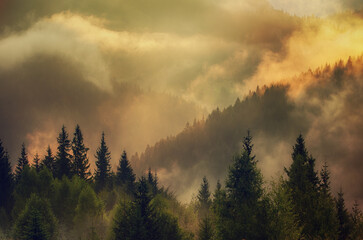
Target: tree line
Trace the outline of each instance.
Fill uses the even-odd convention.
[[[111,155],[106,143],[104,134],[102,133],[100,144],[95,154],[96,162],[95,174],[91,174],[87,148],[84,143],[81,128],[77,125],[71,141],[64,125],[59,133],[57,151],[54,156],[49,145],[46,154],[42,159],[36,154],[30,165],[25,145],[21,146],[21,153],[13,173],[9,157],[0,140],[0,221],[1,237],[12,239],[190,239],[209,240],[272,239],[363,239],[363,215],[357,203],[353,206],[352,211],[347,210],[342,189],[335,198],[330,189],[330,172],[326,163],[320,171],[315,170],[315,159],[308,153],[303,136],[299,135],[293,147],[291,166],[285,169],[285,175],[266,187],[261,173],[257,166],[257,160],[253,152],[252,136],[248,133],[243,139],[243,149],[234,156],[223,185],[219,180],[213,193],[211,193],[208,179],[204,176],[196,198],[186,205],[180,204],[169,190],[159,186],[156,172],[149,171],[137,179],[134,173],[125,151],[121,155],[116,171],[112,171],[110,163]]]

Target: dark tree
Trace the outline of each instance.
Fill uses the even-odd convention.
[[[243,145],[243,150],[241,154],[234,157],[233,163],[229,170],[228,176],[226,182],[226,199],[219,199],[220,202],[215,209],[217,216],[216,227],[218,238],[227,239],[262,239],[266,238],[266,232],[260,227],[265,223],[263,218],[260,217],[260,208],[261,204],[260,199],[262,196],[262,177],[259,170],[257,169],[255,157],[252,153],[253,146],[252,141],[252,137],[248,131],[248,135],[244,138]]]
[[[319,200],[318,198],[317,212],[318,222],[321,223],[319,231],[319,235],[321,239],[336,239],[338,232],[338,222],[336,216],[336,210],[333,197],[331,196],[330,179],[330,173],[326,162],[320,172],[320,179],[321,177],[320,185]]]
[[[152,194],[155,196],[158,192],[158,181],[156,171],[154,176],[152,173],[151,168],[149,168],[148,173],[148,175],[147,180],[151,189]]]
[[[198,238],[198,240],[209,240],[213,239],[213,227],[211,219],[208,217],[202,219],[199,225]]]
[[[73,159],[73,174],[78,175],[81,179],[85,179],[87,180],[91,174],[89,170],[90,164],[87,156],[87,152],[89,149],[85,147],[83,140],[83,136],[80,128],[78,124],[75,129],[74,136],[72,143]]]
[[[292,159],[292,163],[289,169],[285,169],[288,177],[286,184],[290,189],[292,202],[294,206],[294,212],[298,215],[299,223],[302,228],[302,235],[306,238],[317,238],[319,235],[319,231],[322,227],[322,223],[319,219],[319,208],[317,207],[319,204],[319,179],[315,170],[315,159],[311,156],[309,156],[306,148],[304,139],[301,134],[297,137],[296,143],[293,147]],[[328,179],[323,180],[328,182]]]
[[[363,216],[362,212],[359,207],[358,202],[357,204],[356,200],[352,208],[352,212],[351,216],[352,224],[351,239],[363,239]]]
[[[36,153],[33,160],[33,166],[36,170],[38,173],[40,170],[40,161],[38,153]]]
[[[52,152],[50,147],[48,144],[48,147],[46,151],[47,153],[41,163],[41,168],[45,168],[44,167],[48,168],[49,171],[53,173],[54,176],[55,174],[55,160],[52,154]]]
[[[117,167],[116,180],[116,181],[119,186],[123,186],[129,193],[133,193],[134,191],[135,179],[135,175],[128,159],[127,160],[127,155],[126,151],[123,151],[122,155],[119,162],[119,166]]]
[[[147,180],[143,175],[137,184],[137,188],[135,191],[135,199],[131,202],[127,202],[121,203],[115,215],[112,229],[113,235],[112,239],[133,240],[181,240],[182,238],[181,233],[176,220],[168,214],[163,212],[157,212],[151,203],[152,198],[149,189]]]
[[[104,136],[104,133],[102,133],[101,141],[100,146],[99,146],[95,155],[96,159],[96,168],[95,177],[96,189],[99,191],[109,184],[111,175],[111,167],[110,163],[111,155],[106,144]]]
[[[344,193],[343,195],[342,188],[338,194],[338,198],[336,200],[336,205],[338,221],[338,231],[339,235],[338,236],[338,240],[343,240],[348,239],[349,236],[351,232],[351,224],[348,212],[345,206]]]
[[[209,184],[207,179],[206,176],[204,176],[202,182],[197,196],[198,204],[198,210],[199,216],[200,218],[204,218],[208,217],[209,213],[209,210],[211,206],[211,200],[210,196],[211,196],[209,189]]]
[[[39,198],[39,197],[34,194],[32,194],[26,205],[24,209],[19,216],[15,224],[14,229],[14,235],[15,239],[24,240],[34,239],[41,240],[56,239],[57,230],[56,229],[57,222],[52,212],[48,202]]]
[[[13,187],[14,187],[13,176],[11,167],[8,154],[6,150],[4,149],[2,145],[2,141],[0,139],[0,187],[1,191],[0,198],[0,211],[3,207],[3,209],[8,212],[6,213],[9,214],[11,201],[12,197]],[[0,223],[2,222],[0,219]]]
[[[58,145],[57,149],[58,149],[56,157],[55,165],[56,167],[56,177],[60,179],[61,179],[63,175],[67,176],[69,179],[71,176],[71,170],[72,168],[71,157],[69,153],[71,148],[70,141],[68,138],[68,134],[66,131],[65,126],[63,126],[59,135],[57,139]]]
[[[18,163],[16,167],[15,173],[17,181],[19,179],[22,172],[26,166],[29,167],[29,163],[27,154],[24,142],[22,145],[21,154],[20,158],[18,159]]]

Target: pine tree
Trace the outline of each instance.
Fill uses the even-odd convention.
[[[52,154],[52,152],[50,147],[48,144],[48,147],[46,151],[47,153],[41,163],[41,168],[45,168],[44,167],[48,168],[49,171],[53,173],[54,176],[55,174],[55,160]]]
[[[27,202],[25,207],[19,216],[16,222],[13,230],[15,239],[23,240],[34,239],[40,239],[44,240],[51,239],[56,239],[57,230],[56,229],[57,225],[57,221],[52,212],[48,202],[39,198],[39,197],[34,194],[33,193]]]
[[[319,179],[315,170],[315,160],[312,156],[308,156],[308,152],[305,146],[305,142],[303,136],[300,134],[297,139],[296,143],[293,147],[292,159],[293,161],[289,169],[290,170],[284,169],[288,177],[286,184],[290,189],[292,202],[293,202],[295,212],[298,216],[300,226],[303,227],[302,234],[306,238],[317,238],[319,234],[319,229],[323,228],[319,219],[318,220],[319,214],[317,206],[319,205]]]
[[[151,186],[151,191],[154,196],[158,193],[158,181],[157,176],[155,171],[155,175],[152,174],[151,169],[150,167],[148,171],[148,176],[147,181],[148,181],[150,188]]]
[[[330,173],[328,169],[327,163],[325,163],[320,173],[320,177],[321,179],[320,184],[319,201],[317,207],[318,221],[320,224],[319,235],[321,239],[336,239],[338,232],[338,224],[336,215],[336,211],[333,197],[331,196],[330,187]]]
[[[13,187],[14,187],[13,176],[8,154],[6,150],[4,149],[2,145],[2,141],[0,139],[0,187],[1,191],[0,198],[0,209],[2,208],[6,210],[4,211],[9,211],[12,197]]]
[[[210,196],[211,196],[209,189],[209,184],[207,179],[206,176],[204,176],[202,182],[197,196],[198,204],[198,210],[199,216],[200,218],[204,218],[208,217],[209,213],[209,210],[211,206],[211,200]]]
[[[89,168],[90,166],[89,161],[87,155],[88,148],[86,148],[83,142],[83,136],[80,128],[79,125],[77,125],[74,133],[74,137],[72,142],[73,160],[73,174],[78,175],[81,179],[85,179],[87,180],[91,174],[90,173]]]
[[[129,193],[133,193],[134,191],[135,177],[135,175],[129,161],[128,162],[126,150],[125,152],[124,150],[119,161],[119,166],[117,167],[116,180],[117,184],[120,186],[124,186]]]
[[[226,224],[228,227],[220,226],[215,227],[225,232],[219,233],[223,239],[262,239],[266,233],[261,230],[262,220],[259,215],[260,201],[262,194],[262,176],[256,166],[257,162],[254,155],[252,155],[253,144],[252,143],[252,138],[249,131],[243,142],[243,151],[241,155],[235,156],[232,166],[230,167],[226,183],[227,201],[223,204],[227,205],[221,208],[228,211],[225,213],[219,211],[223,220],[216,221],[220,224]]]
[[[40,161],[38,153],[36,153],[33,160],[33,165],[37,172],[41,171],[40,170]]]
[[[16,181],[17,180],[20,178],[21,174],[25,167],[30,167],[29,164],[28,158],[24,142],[22,145],[21,151],[21,155],[19,159],[18,158],[18,163],[16,167],[15,173],[16,177]]]
[[[202,219],[199,225],[198,239],[201,240],[209,240],[213,239],[213,227],[211,219],[208,217],[206,217]]]
[[[63,126],[59,135],[57,139],[58,145],[57,149],[58,149],[55,162],[56,171],[56,177],[60,179],[61,179],[63,175],[67,176],[69,179],[71,176],[71,172],[72,166],[71,161],[71,157],[69,153],[71,147],[70,142],[68,138],[68,134],[66,131],[65,126]]]
[[[338,197],[336,200],[336,205],[338,221],[339,226],[338,231],[339,231],[338,240],[343,240],[348,239],[349,236],[351,231],[351,224],[348,212],[345,206],[344,194],[343,193],[341,188],[339,194],[338,192]]]
[[[363,239],[363,216],[362,212],[359,207],[358,202],[357,204],[356,200],[352,208],[351,221],[352,219],[352,229],[350,237],[352,239]]]
[[[106,186],[107,186],[110,181],[111,173],[111,167],[110,162],[111,156],[105,141],[104,134],[103,132],[102,134],[100,146],[97,150],[95,157],[96,157],[96,168],[95,177],[96,189],[100,191],[101,190]]]

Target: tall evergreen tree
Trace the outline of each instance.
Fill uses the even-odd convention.
[[[2,145],[2,141],[0,139],[0,187],[1,191],[0,198],[0,209],[4,207],[5,211],[9,211],[10,207],[13,189],[14,186],[13,177],[12,171],[9,159],[9,156],[7,152]]]
[[[36,153],[33,160],[33,165],[37,172],[41,171],[40,170],[40,161],[38,153]]]
[[[351,224],[348,212],[345,206],[345,204],[344,195],[342,190],[341,188],[339,193],[338,191],[338,197],[336,200],[336,205],[338,221],[339,226],[338,231],[339,231],[338,240],[343,240],[348,239],[349,236],[351,232]]]
[[[362,212],[359,207],[358,202],[357,204],[356,200],[352,208],[352,213],[351,217],[352,223],[352,230],[350,235],[351,239],[363,239],[363,216]]]
[[[18,158],[18,163],[15,170],[16,177],[17,181],[19,179],[21,174],[25,167],[29,167],[29,163],[27,154],[24,142],[22,145],[21,151],[21,155],[19,159]]]
[[[208,217],[206,217],[202,219],[199,225],[198,238],[198,240],[212,240],[213,238],[213,227],[211,219]]]
[[[68,138],[68,133],[67,133],[64,125],[63,125],[60,133],[57,139],[58,145],[57,149],[58,149],[56,156],[55,164],[56,170],[56,177],[60,179],[61,179],[63,175],[68,176],[66,177],[70,178],[72,173],[71,172],[72,169],[71,156],[69,153],[71,148],[70,140]]]
[[[85,147],[83,140],[83,136],[80,128],[78,124],[77,125],[75,129],[74,136],[72,143],[73,159],[73,173],[78,176],[82,179],[88,179],[91,174],[89,170],[90,164],[87,156],[87,152],[89,149]]]
[[[322,224],[318,218],[319,216],[318,208],[319,202],[319,179],[315,170],[315,160],[311,155],[310,157],[305,146],[305,140],[301,134],[297,137],[296,143],[293,147],[292,159],[292,163],[289,169],[285,169],[288,177],[287,182],[286,182],[291,191],[291,196],[295,212],[298,215],[299,223],[302,228],[302,235],[306,238],[317,238]]]
[[[317,207],[318,219],[319,224],[320,222],[319,234],[318,234],[321,239],[336,239],[338,232],[338,223],[336,215],[336,210],[333,197],[331,196],[330,179],[330,173],[328,169],[327,163],[325,163],[320,173],[320,179],[321,177],[320,185],[320,189],[318,203]]]
[[[116,179],[117,184],[126,188],[126,189],[129,193],[133,193],[134,191],[135,177],[135,175],[128,159],[126,151],[123,151],[123,152],[120,159],[119,164],[117,168]]]
[[[241,155],[235,156],[232,166],[230,167],[226,183],[226,188],[227,198],[224,204],[227,205],[221,208],[227,212],[218,211],[219,215],[216,217],[221,219],[217,221],[217,225],[224,224],[228,226],[216,226],[216,229],[220,231],[218,234],[222,239],[262,239],[266,237],[265,231],[262,231],[260,226],[265,223],[259,222],[263,220],[263,219],[259,217],[260,199],[262,196],[262,177],[256,165],[257,161],[252,153],[253,146],[252,141],[252,137],[248,131],[248,135],[244,138],[243,145],[243,151]]]
[[[105,141],[104,133],[102,133],[101,141],[100,145],[97,150],[95,155],[96,159],[96,165],[95,178],[96,188],[97,190],[101,190],[106,186],[107,186],[110,181],[111,173],[111,166],[110,164],[111,154],[109,151]]]
[[[20,214],[14,226],[14,235],[15,239],[23,240],[36,239],[43,240],[52,239],[56,239],[57,229],[57,222],[51,210],[50,206],[48,202],[39,198],[39,197],[34,194],[32,194],[26,204],[25,208]]]
[[[151,189],[152,194],[155,195],[158,193],[158,180],[157,178],[156,171],[154,176],[151,170],[151,168],[149,168],[148,173],[147,180]]]
[[[210,196],[211,196],[209,189],[209,184],[207,179],[206,176],[204,176],[197,196],[198,204],[198,210],[199,216],[200,218],[204,218],[208,217],[209,213],[209,210],[211,206],[211,200]]]
[[[50,147],[49,144],[46,151],[47,153],[44,157],[44,158],[41,163],[41,168],[45,168],[44,167],[48,168],[49,171],[53,173],[54,176],[55,174],[55,160],[52,154],[52,152]]]

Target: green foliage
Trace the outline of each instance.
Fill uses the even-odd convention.
[[[127,192],[129,193],[133,193],[135,188],[135,175],[128,159],[126,151],[123,151],[123,152],[120,159],[119,164],[117,168],[116,179],[116,183],[120,186],[124,187]]]
[[[15,174],[16,180],[18,181],[22,172],[23,171],[25,167],[29,167],[30,166],[29,163],[25,146],[24,142],[22,145],[21,151],[21,155],[19,159],[18,158],[18,163],[16,167]]]
[[[38,240],[56,239],[57,231],[57,221],[52,212],[49,205],[48,201],[44,200],[40,198],[36,195],[32,194],[26,204],[25,208],[20,214],[14,226],[14,230],[13,231],[15,239],[19,240],[40,239]]]
[[[151,168],[149,168],[147,178],[148,183],[150,187],[151,192],[154,196],[159,192],[158,185],[158,181],[157,174],[153,175],[151,171]]]
[[[211,206],[211,200],[210,196],[211,196],[209,189],[209,184],[207,179],[204,175],[197,197],[198,203],[198,211],[200,218],[206,218],[209,214],[209,210]]]
[[[265,223],[267,217],[265,211],[264,203],[260,201],[262,196],[262,176],[256,166],[257,162],[252,154],[252,137],[248,131],[248,135],[244,138],[243,145],[243,151],[241,155],[235,156],[233,163],[229,170],[228,176],[226,182],[226,192],[225,199],[219,199],[219,204],[215,209],[216,219],[216,230],[220,232],[217,233],[219,239],[239,239],[243,238],[250,239],[262,239],[266,236],[266,232],[261,228]],[[220,196],[224,196],[219,192]]]
[[[55,165],[56,171],[55,171],[57,179],[62,179],[63,175],[67,176],[69,179],[71,176],[71,171],[72,167],[71,160],[71,155],[69,154],[71,147],[70,141],[68,138],[68,134],[66,131],[65,126],[62,126],[62,128],[57,139],[58,145],[57,149],[58,149],[56,156]]]
[[[319,229],[321,229],[322,222],[318,219],[319,215],[319,179],[315,170],[315,159],[308,156],[308,152],[305,146],[305,142],[301,134],[297,137],[296,143],[293,147],[292,159],[293,161],[288,171],[286,168],[285,170],[288,176],[287,182],[286,183],[290,189],[292,201],[294,205],[294,211],[297,213],[300,226],[303,228],[302,235],[306,238],[315,238],[319,236]]]
[[[85,147],[84,143],[83,142],[83,136],[80,128],[79,125],[77,125],[74,133],[74,137],[72,142],[73,160],[73,174],[77,175],[82,179],[83,179],[87,180],[91,174],[89,171],[90,164],[87,156],[87,152],[89,149]]]
[[[164,212],[156,212],[153,206],[150,204],[151,198],[148,188],[148,184],[146,179],[143,176],[138,183],[137,189],[135,193],[135,200],[131,202],[121,202],[115,215],[113,223],[111,239],[150,240],[156,239],[165,240],[169,239],[174,240],[178,240],[182,238],[182,234],[178,226],[176,219],[170,215]]]
[[[269,194],[270,202],[270,227],[271,231],[269,235],[269,239],[280,240],[297,240],[301,238],[301,233],[302,229],[297,222],[298,218],[297,214],[294,211],[294,206],[291,199],[291,194],[289,189],[281,178],[278,182],[272,183],[272,188]]]
[[[104,134],[103,132],[102,134],[101,141],[100,146],[99,146],[95,155],[96,159],[96,163],[95,182],[97,191],[98,191],[102,190],[105,186],[109,186],[111,182],[111,166],[110,164],[111,156],[105,141]]]

